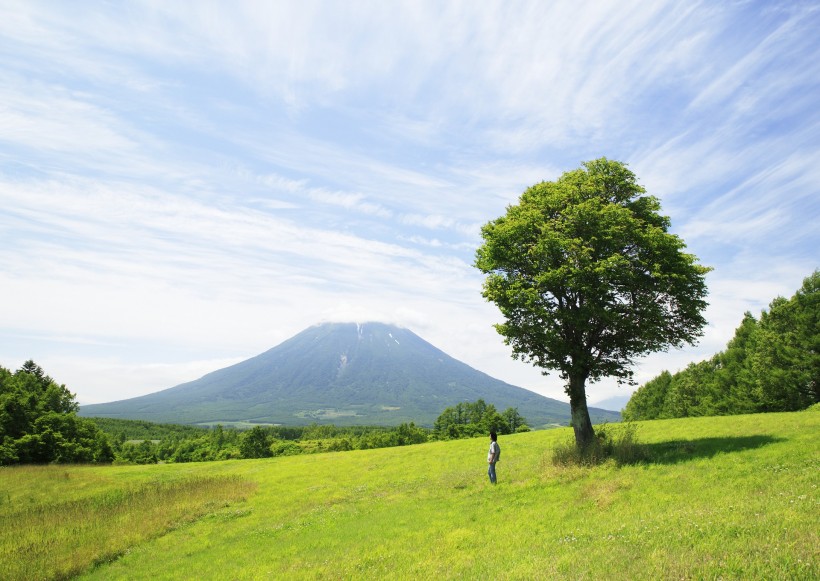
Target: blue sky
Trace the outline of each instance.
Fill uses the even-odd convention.
[[[564,400],[562,381],[514,360],[492,326],[501,316],[480,295],[482,276],[472,265],[481,225],[501,215],[526,187],[602,156],[627,162],[701,263],[712,266],[706,333],[698,345],[646,357],[636,367],[636,378],[644,382],[664,369],[675,371],[721,350],[748,309],[757,315],[776,295],[791,296],[820,261],[820,2],[412,2],[2,2],[0,45],[0,365],[14,370],[31,357],[86,402],[112,401],[163,389],[263,352],[316,322],[383,320],[407,327],[456,358],[505,381]],[[606,380],[587,389],[591,403],[629,390]]]

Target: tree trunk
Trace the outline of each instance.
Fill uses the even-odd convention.
[[[569,378],[569,383],[567,391],[570,398],[571,416],[576,442],[577,448],[586,448],[593,440],[594,434],[588,410],[585,389],[585,383],[586,377],[582,375],[571,375]]]

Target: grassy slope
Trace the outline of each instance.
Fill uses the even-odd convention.
[[[657,461],[649,465],[558,470],[547,461],[550,445],[570,435],[566,429],[502,437],[503,457],[498,467],[500,485],[492,487],[486,482],[485,439],[255,461],[140,467],[26,469],[8,472],[0,481],[0,501],[39,503],[55,497],[78,499],[108,487],[165,478],[230,474],[253,480],[259,487],[246,502],[234,504],[131,549],[115,563],[101,565],[86,576],[92,579],[434,578],[630,578],[777,578],[814,579],[820,577],[820,439],[820,412],[656,421],[640,424],[638,438],[654,447]]]

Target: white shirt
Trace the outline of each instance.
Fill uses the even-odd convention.
[[[487,460],[489,464],[491,462],[497,458],[497,453],[498,445],[496,441],[492,441],[489,448]]]

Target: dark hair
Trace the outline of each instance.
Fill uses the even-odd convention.
[[[491,430],[490,435],[491,440],[495,441],[497,440],[497,436],[496,432],[492,431]]]

